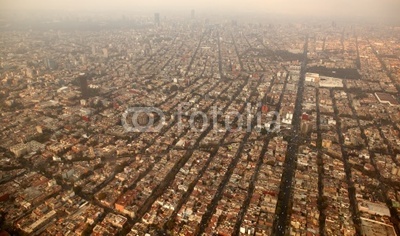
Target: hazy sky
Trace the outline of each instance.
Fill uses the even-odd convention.
[[[217,0],[117,0],[0,0],[0,13],[22,12],[27,10],[64,11],[109,11],[113,10],[126,11],[161,11],[166,10],[189,11],[194,8],[198,12],[204,12],[212,10],[216,11],[247,12],[262,12],[278,14],[320,16],[359,16],[378,17],[385,16],[396,17],[400,12],[400,0],[300,0]]]

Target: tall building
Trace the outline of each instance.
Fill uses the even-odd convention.
[[[108,58],[108,49],[107,48],[103,48],[102,52],[103,50],[103,57]]]
[[[301,123],[301,133],[303,134],[307,134],[311,132],[313,128],[313,124],[309,122],[307,122],[303,120]]]
[[[160,26],[160,13],[155,13],[154,16],[155,24],[156,26]]]
[[[52,70],[57,68],[57,65],[55,61],[51,59],[47,58],[44,60],[45,65],[47,69]]]
[[[191,19],[194,19],[195,17],[195,11],[193,8],[191,11]]]
[[[89,92],[87,78],[89,76],[84,73],[80,73],[79,78],[78,76],[79,84],[81,89],[81,93],[83,98],[88,98],[89,96]]]

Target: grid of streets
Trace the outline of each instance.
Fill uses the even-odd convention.
[[[125,29],[4,31],[0,36],[0,188],[0,228],[17,234],[30,235],[373,235],[399,235],[400,183],[400,73],[399,28],[376,28],[373,32],[365,26],[294,24],[262,24],[195,20],[187,21],[170,20],[155,26],[144,21]],[[124,112],[133,107],[152,107],[162,112],[165,119],[157,132],[127,132],[121,121]],[[243,119],[231,115],[239,110]],[[208,122],[194,114],[205,114]],[[252,124],[250,129],[242,121]]]

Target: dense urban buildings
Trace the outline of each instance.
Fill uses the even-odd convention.
[[[0,36],[0,226],[3,231],[19,235],[297,235],[399,235],[400,185],[400,27],[321,22],[268,24],[210,17],[204,20],[193,10],[183,19],[160,19],[160,12],[143,17],[124,19],[115,26],[99,25],[71,30],[60,24],[60,28],[2,29]]]

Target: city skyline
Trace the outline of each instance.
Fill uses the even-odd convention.
[[[178,0],[166,1],[152,0],[143,2],[139,1],[115,0],[117,1],[80,1],[76,0],[68,1],[64,0],[60,1],[42,0],[31,1],[25,0],[12,1],[10,0],[2,0],[0,3],[1,8],[0,14],[14,14],[38,11],[53,12],[98,12],[123,11],[127,12],[134,11],[165,11],[169,12],[174,11],[189,11],[194,8],[200,12],[205,12],[209,11],[214,12],[249,13],[263,13],[307,17],[329,17],[366,18],[374,17],[377,18],[395,18],[400,10],[400,2],[395,0],[383,0],[385,1],[371,0],[363,1],[327,0],[323,1],[313,0],[298,1],[292,0],[286,0],[280,1],[276,0],[268,1],[257,0],[245,1],[230,1],[226,0],[220,1],[213,1],[209,0],[203,1],[188,1]]]

